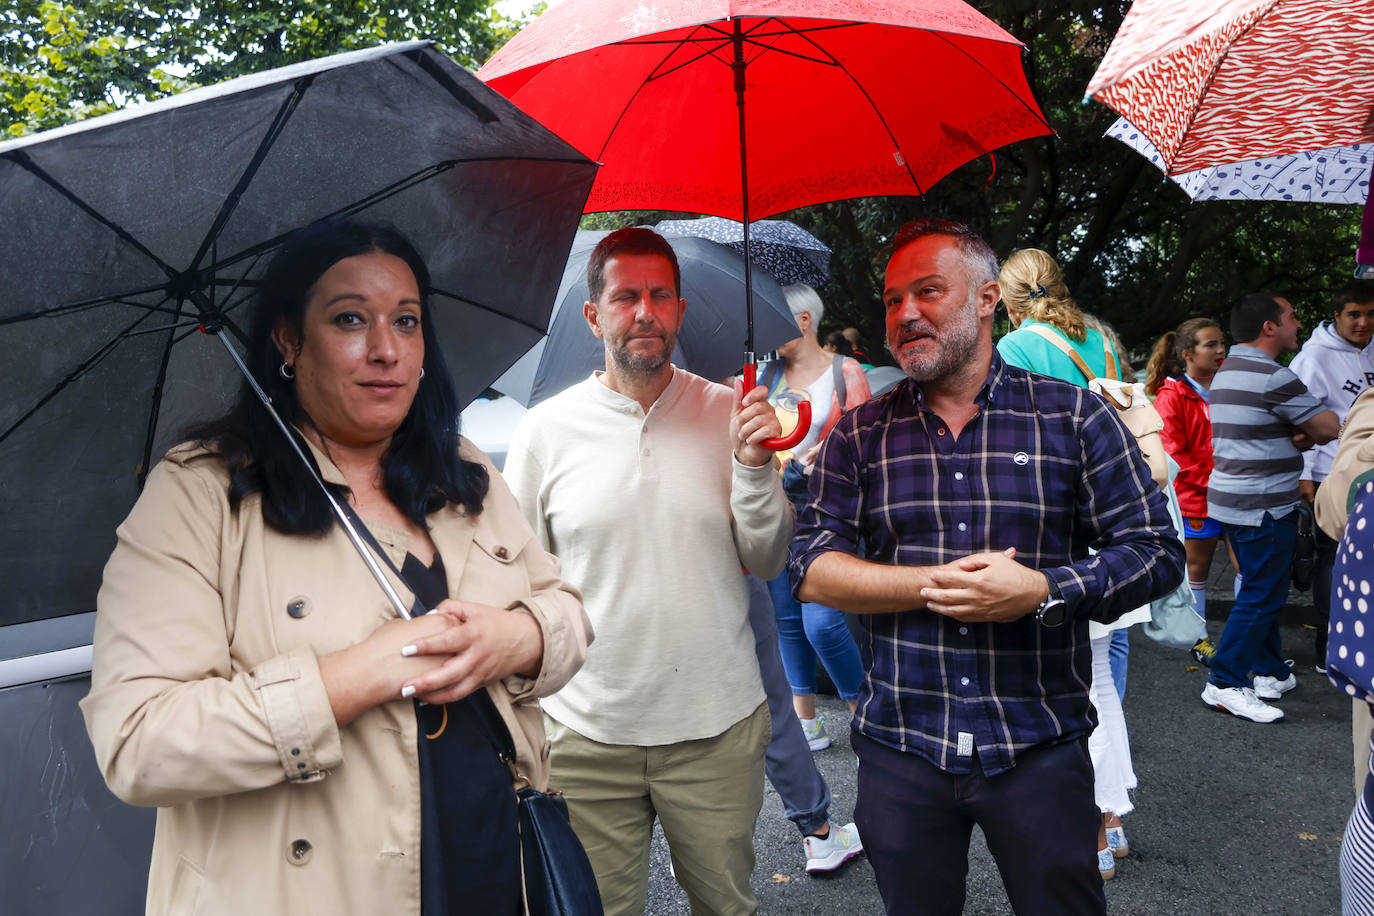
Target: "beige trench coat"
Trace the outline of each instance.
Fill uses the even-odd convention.
[[[230,511],[225,468],[219,461],[183,445],[157,466],[119,535],[99,593],[91,692],[81,704],[98,762],[112,791],[127,803],[159,807],[147,898],[149,914],[419,914],[421,810],[413,703],[400,700],[369,710],[344,729],[336,727],[316,658],[360,641],[395,613],[339,528],[321,538],[282,535],[264,525],[257,496]],[[486,464],[492,481],[482,514],[474,518],[450,506],[428,517],[432,538],[444,561],[451,596],[533,615],[544,634],[544,665],[537,678],[512,677],[487,688],[515,739],[520,772],[538,787],[546,785],[548,751],[537,701],[565,684],[581,665],[592,633],[578,593],[560,580],[557,560],[540,548],[501,477],[480,452],[464,440],[462,455]],[[399,567],[405,553],[405,534],[370,526]],[[327,480],[343,483],[338,470],[318,451],[314,454]]]

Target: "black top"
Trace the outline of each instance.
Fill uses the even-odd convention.
[[[461,913],[521,914],[522,904],[517,802],[508,770],[499,758],[481,715],[499,716],[484,689],[464,699],[435,707],[416,702],[422,806],[422,913],[426,916],[448,916]],[[407,554],[401,571],[423,609],[432,608],[448,596],[443,560],[436,553],[433,566],[425,568],[415,556]]]

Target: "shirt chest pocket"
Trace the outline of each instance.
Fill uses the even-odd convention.
[[[530,595],[530,584],[523,557],[524,551],[529,548],[533,539],[533,534],[525,530],[517,534],[495,531],[481,526],[473,537],[454,598],[503,608]]]

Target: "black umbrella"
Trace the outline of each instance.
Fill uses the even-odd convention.
[[[736,374],[740,367],[740,347],[746,333],[745,313],[737,307],[746,287],[744,256],[725,246],[700,237],[668,238],[679,262],[686,310],[672,359],[674,364],[709,379],[721,380]],[[608,232],[578,231],[565,268],[547,335],[492,386],[528,407],[580,381],[605,364],[603,342],[592,334],[582,311],[588,297],[587,264],[594,247]],[[753,273],[754,298],[761,304],[755,323],[755,336],[764,352],[800,335],[779,285],[765,274]]]
[[[254,277],[289,233],[323,217],[346,214],[392,223],[415,243],[431,267],[436,319],[463,404],[477,395],[543,334],[567,250],[595,171],[594,165],[426,43],[413,41],[281,68],[0,145],[0,348],[7,354],[0,368],[6,395],[0,402],[0,580],[6,583],[0,625],[90,610],[115,527],[133,504],[143,474],[189,423],[219,413],[240,382],[224,346],[197,330],[203,327],[243,339]]]

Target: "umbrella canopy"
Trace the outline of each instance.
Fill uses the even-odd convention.
[[[831,250],[810,233],[796,224],[785,220],[758,220],[750,226],[750,256],[753,264],[767,272],[780,284],[804,283],[813,287],[822,286],[828,279]],[[697,219],[663,220],[654,227],[663,235],[671,237],[692,236],[722,243],[743,254],[745,234],[742,222],[716,217],[705,217]]]
[[[677,256],[682,276],[682,295],[687,304],[672,363],[709,379],[723,380],[740,370],[740,346],[745,334],[743,311],[737,306],[743,295],[745,264],[743,256],[726,246],[702,238],[682,237],[668,239]],[[578,231],[564,272],[547,336],[491,386],[528,407],[580,381],[605,364],[603,342],[592,334],[582,310],[589,296],[586,272],[590,254],[607,232]],[[762,346],[769,350],[800,335],[778,283],[761,271],[751,274],[755,296],[762,305],[755,328]]]
[[[1371,170],[1374,166],[1374,142],[1354,146],[1295,153],[1209,167],[1169,176],[1194,200],[1260,200],[1314,203],[1363,204],[1369,196]],[[1149,139],[1122,117],[1105,134],[1124,143],[1164,170],[1164,161]]]
[[[1374,80],[1369,79],[1369,64],[1374,53],[1374,19],[1367,4],[1336,0],[1220,0],[1206,4],[1191,0],[1135,0],[1086,91],[1127,118],[1154,144],[1169,175],[1191,172],[1208,166],[1374,142]]]
[[[1012,142],[1052,132],[1034,101],[1022,68],[1020,42],[960,0],[793,0],[565,0],[522,29],[477,72],[479,77],[603,166],[587,203],[587,210],[671,209],[740,219],[759,218],[814,203],[858,196],[922,194],[957,166]],[[741,172],[741,127],[747,138],[747,176]],[[913,79],[913,61],[928,78]]]
[[[750,220],[824,201],[871,195],[919,195],[960,165],[1011,142],[1051,132],[1033,98],[1022,68],[1020,42],[960,0],[657,0],[566,0],[520,31],[482,67],[477,75],[603,166],[588,201],[587,211],[671,209],[737,219],[746,224],[744,248],[748,252]],[[755,381],[753,309],[746,287],[745,385]],[[805,403],[793,436],[763,442],[770,449],[788,448],[806,433],[811,408]],[[912,79],[913,61],[932,79]]]
[[[0,273],[5,279],[0,308],[0,376],[7,393],[0,406],[0,577],[6,586],[0,624],[90,610],[115,529],[137,496],[140,477],[189,423],[219,414],[241,381],[221,344],[195,331],[198,323],[237,331],[249,324],[253,279],[288,233],[323,217],[344,213],[392,223],[415,243],[433,272],[431,300],[447,359],[465,404],[542,335],[570,242],[596,166],[423,41],[351,53],[255,75],[0,145]]]

